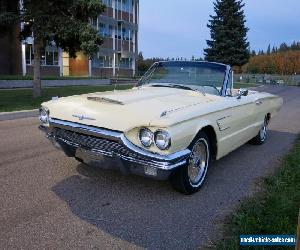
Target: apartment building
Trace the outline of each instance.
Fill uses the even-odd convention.
[[[112,77],[135,76],[137,66],[136,63],[138,51],[138,35],[139,13],[139,0],[102,0],[107,7],[105,12],[92,20],[92,24],[98,31],[100,35],[104,38],[104,42],[97,54],[90,59],[86,57],[83,53],[79,52],[76,58],[70,58],[68,54],[61,49],[54,46],[48,46],[42,51],[41,62],[41,74],[45,76],[89,76]],[[27,41],[19,44],[20,48],[15,49],[13,62],[11,63],[12,67],[0,70],[0,74],[18,74],[29,75],[33,74],[33,39],[27,39]],[[0,44],[12,44],[12,39],[17,38],[15,37],[0,38]],[[5,49],[0,47],[3,60],[0,55],[0,65],[5,63],[4,58],[10,57],[11,53],[4,57]]]

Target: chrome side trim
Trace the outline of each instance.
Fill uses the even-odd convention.
[[[165,170],[170,170],[186,163],[186,158],[190,155],[191,151],[187,149],[168,155],[162,155],[150,152],[147,151],[135,145],[127,139],[123,133],[95,127],[66,121],[64,121],[57,119],[51,118],[49,119],[50,125],[49,131],[51,134],[51,129],[56,128],[61,128],[67,130],[85,134],[118,142],[123,144],[130,150],[134,152],[147,158],[147,161],[137,159],[122,155],[117,155],[113,152],[109,152],[96,150],[89,150],[92,152],[99,153],[108,156],[112,157],[117,156],[127,161],[138,163],[145,165],[150,165]],[[80,146],[74,143],[58,138],[63,142],[71,146],[80,147]]]

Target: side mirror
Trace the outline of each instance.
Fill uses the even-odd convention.
[[[239,89],[238,94],[238,95],[237,99],[241,99],[242,96],[248,96],[249,91],[247,90],[249,89]]]

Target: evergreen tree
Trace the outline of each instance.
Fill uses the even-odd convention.
[[[235,66],[241,66],[248,62],[250,56],[249,51],[249,43],[247,40],[247,33],[249,29],[245,25],[246,21],[245,18],[244,9],[243,11],[244,4],[242,0],[217,0],[214,3],[215,16],[210,16],[211,20],[209,21],[208,28],[210,28],[211,40],[207,40],[208,48],[204,49],[205,59],[209,61],[221,62]]]
[[[288,50],[289,50],[289,46],[285,43],[282,43],[279,48],[279,52],[284,52]]]
[[[267,51],[268,56],[271,52],[271,45],[269,43],[267,50]]]
[[[291,50],[300,50],[300,42],[298,42],[294,41],[291,45],[291,47],[290,45]]]

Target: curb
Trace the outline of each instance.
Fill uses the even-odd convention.
[[[39,110],[37,109],[33,109],[35,110],[24,110],[20,111],[6,112],[0,112],[0,121],[11,120],[20,119],[22,118],[37,117],[39,113]]]

